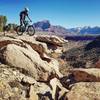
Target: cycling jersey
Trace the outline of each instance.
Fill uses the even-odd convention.
[[[22,11],[21,13],[20,11],[20,18],[21,20],[25,20],[26,16],[28,16],[28,13],[26,11]]]

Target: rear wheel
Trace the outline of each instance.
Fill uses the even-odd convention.
[[[24,32],[22,27],[20,26],[19,25],[16,29],[17,34],[19,35],[23,35]]]
[[[29,35],[32,36],[35,34],[35,28],[31,25],[32,26],[28,26],[28,30],[27,30]]]

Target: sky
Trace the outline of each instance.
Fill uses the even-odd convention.
[[[63,26],[67,28],[78,27],[89,26],[93,27],[96,26],[100,26],[100,0],[0,0],[0,15],[4,15],[7,16],[8,22],[9,23],[15,23],[19,24],[19,15],[20,11],[21,11],[26,7],[28,7],[30,9],[29,14],[30,18],[32,19],[33,23],[39,21],[44,20],[48,20],[54,25],[59,25]]]

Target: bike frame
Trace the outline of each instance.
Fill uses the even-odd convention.
[[[29,24],[30,26],[29,21],[25,21],[24,24],[25,22],[24,28],[25,26],[25,33],[27,31]]]

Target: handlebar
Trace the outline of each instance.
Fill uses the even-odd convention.
[[[32,21],[29,21],[27,20],[23,22],[26,24],[26,25],[30,23],[32,23]]]

